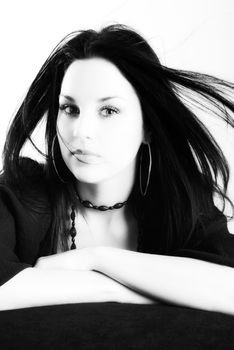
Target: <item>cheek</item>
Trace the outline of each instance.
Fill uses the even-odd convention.
[[[65,118],[58,117],[57,122],[57,135],[58,141],[60,148],[61,153],[64,160],[66,162],[68,161],[71,155],[68,149],[70,141],[71,129],[69,124],[65,119]]]
[[[112,132],[106,133],[106,135],[103,139],[103,149],[106,149],[107,154],[109,159],[120,159],[124,160],[133,159],[138,151],[141,144],[143,140],[143,130],[142,123],[135,123],[135,126],[132,122],[128,124],[125,124],[123,129],[123,125],[115,127]]]
[[[66,140],[69,140],[72,134],[72,127],[71,123],[68,122],[68,117],[67,119],[60,116],[58,116],[57,123],[57,130],[60,135]]]

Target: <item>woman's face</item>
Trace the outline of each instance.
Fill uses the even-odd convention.
[[[73,62],[68,68],[63,79],[59,99],[59,111],[57,121],[58,138],[62,156],[68,168],[79,181],[89,183],[97,183],[111,178],[119,173],[135,167],[137,153],[141,144],[144,140],[144,134],[142,112],[139,100],[132,86],[128,81],[121,73],[116,66],[109,61],[101,58],[91,58],[89,59],[79,59]]]

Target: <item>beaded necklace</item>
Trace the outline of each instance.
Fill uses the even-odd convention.
[[[93,209],[101,211],[104,211],[118,209],[122,208],[127,202],[127,201],[117,203],[112,206],[104,206],[106,205],[97,206],[91,203],[90,201],[86,200],[82,200],[79,195],[77,191],[76,190],[76,195],[79,201],[84,207]],[[70,248],[71,250],[76,249],[76,247],[75,238],[77,234],[77,231],[75,227],[75,216],[76,218],[75,210],[75,206],[73,205],[72,204],[70,217],[71,219],[71,227],[69,231],[70,237],[71,235],[72,243]]]

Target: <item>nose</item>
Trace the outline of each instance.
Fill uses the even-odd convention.
[[[80,137],[78,138],[85,139],[91,139],[94,137],[95,133],[96,125],[94,116],[90,113],[86,112],[87,113],[82,112],[84,113],[81,112],[79,116],[76,120],[74,125],[73,126],[73,131],[72,129],[73,137],[75,138]]]

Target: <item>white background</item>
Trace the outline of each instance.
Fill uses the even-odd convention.
[[[0,99],[1,103],[0,122],[0,153],[2,153],[7,128],[27,89],[45,60],[56,44],[67,34],[75,30],[86,29],[100,29],[100,27],[118,22],[132,26],[146,38],[158,55],[162,63],[171,67],[192,70],[212,74],[224,79],[234,82],[234,0],[148,0],[143,1],[135,0],[116,1],[106,0],[33,0],[8,0],[0,2],[0,70]],[[231,167],[231,179],[229,187],[229,195],[234,201],[234,150],[234,132],[227,129],[215,120],[203,116],[205,122],[213,133],[223,149]],[[234,221],[229,223],[229,230],[234,233]],[[27,152],[33,157],[39,157],[28,148]],[[37,137],[39,146],[44,147],[40,142],[41,137]]]

